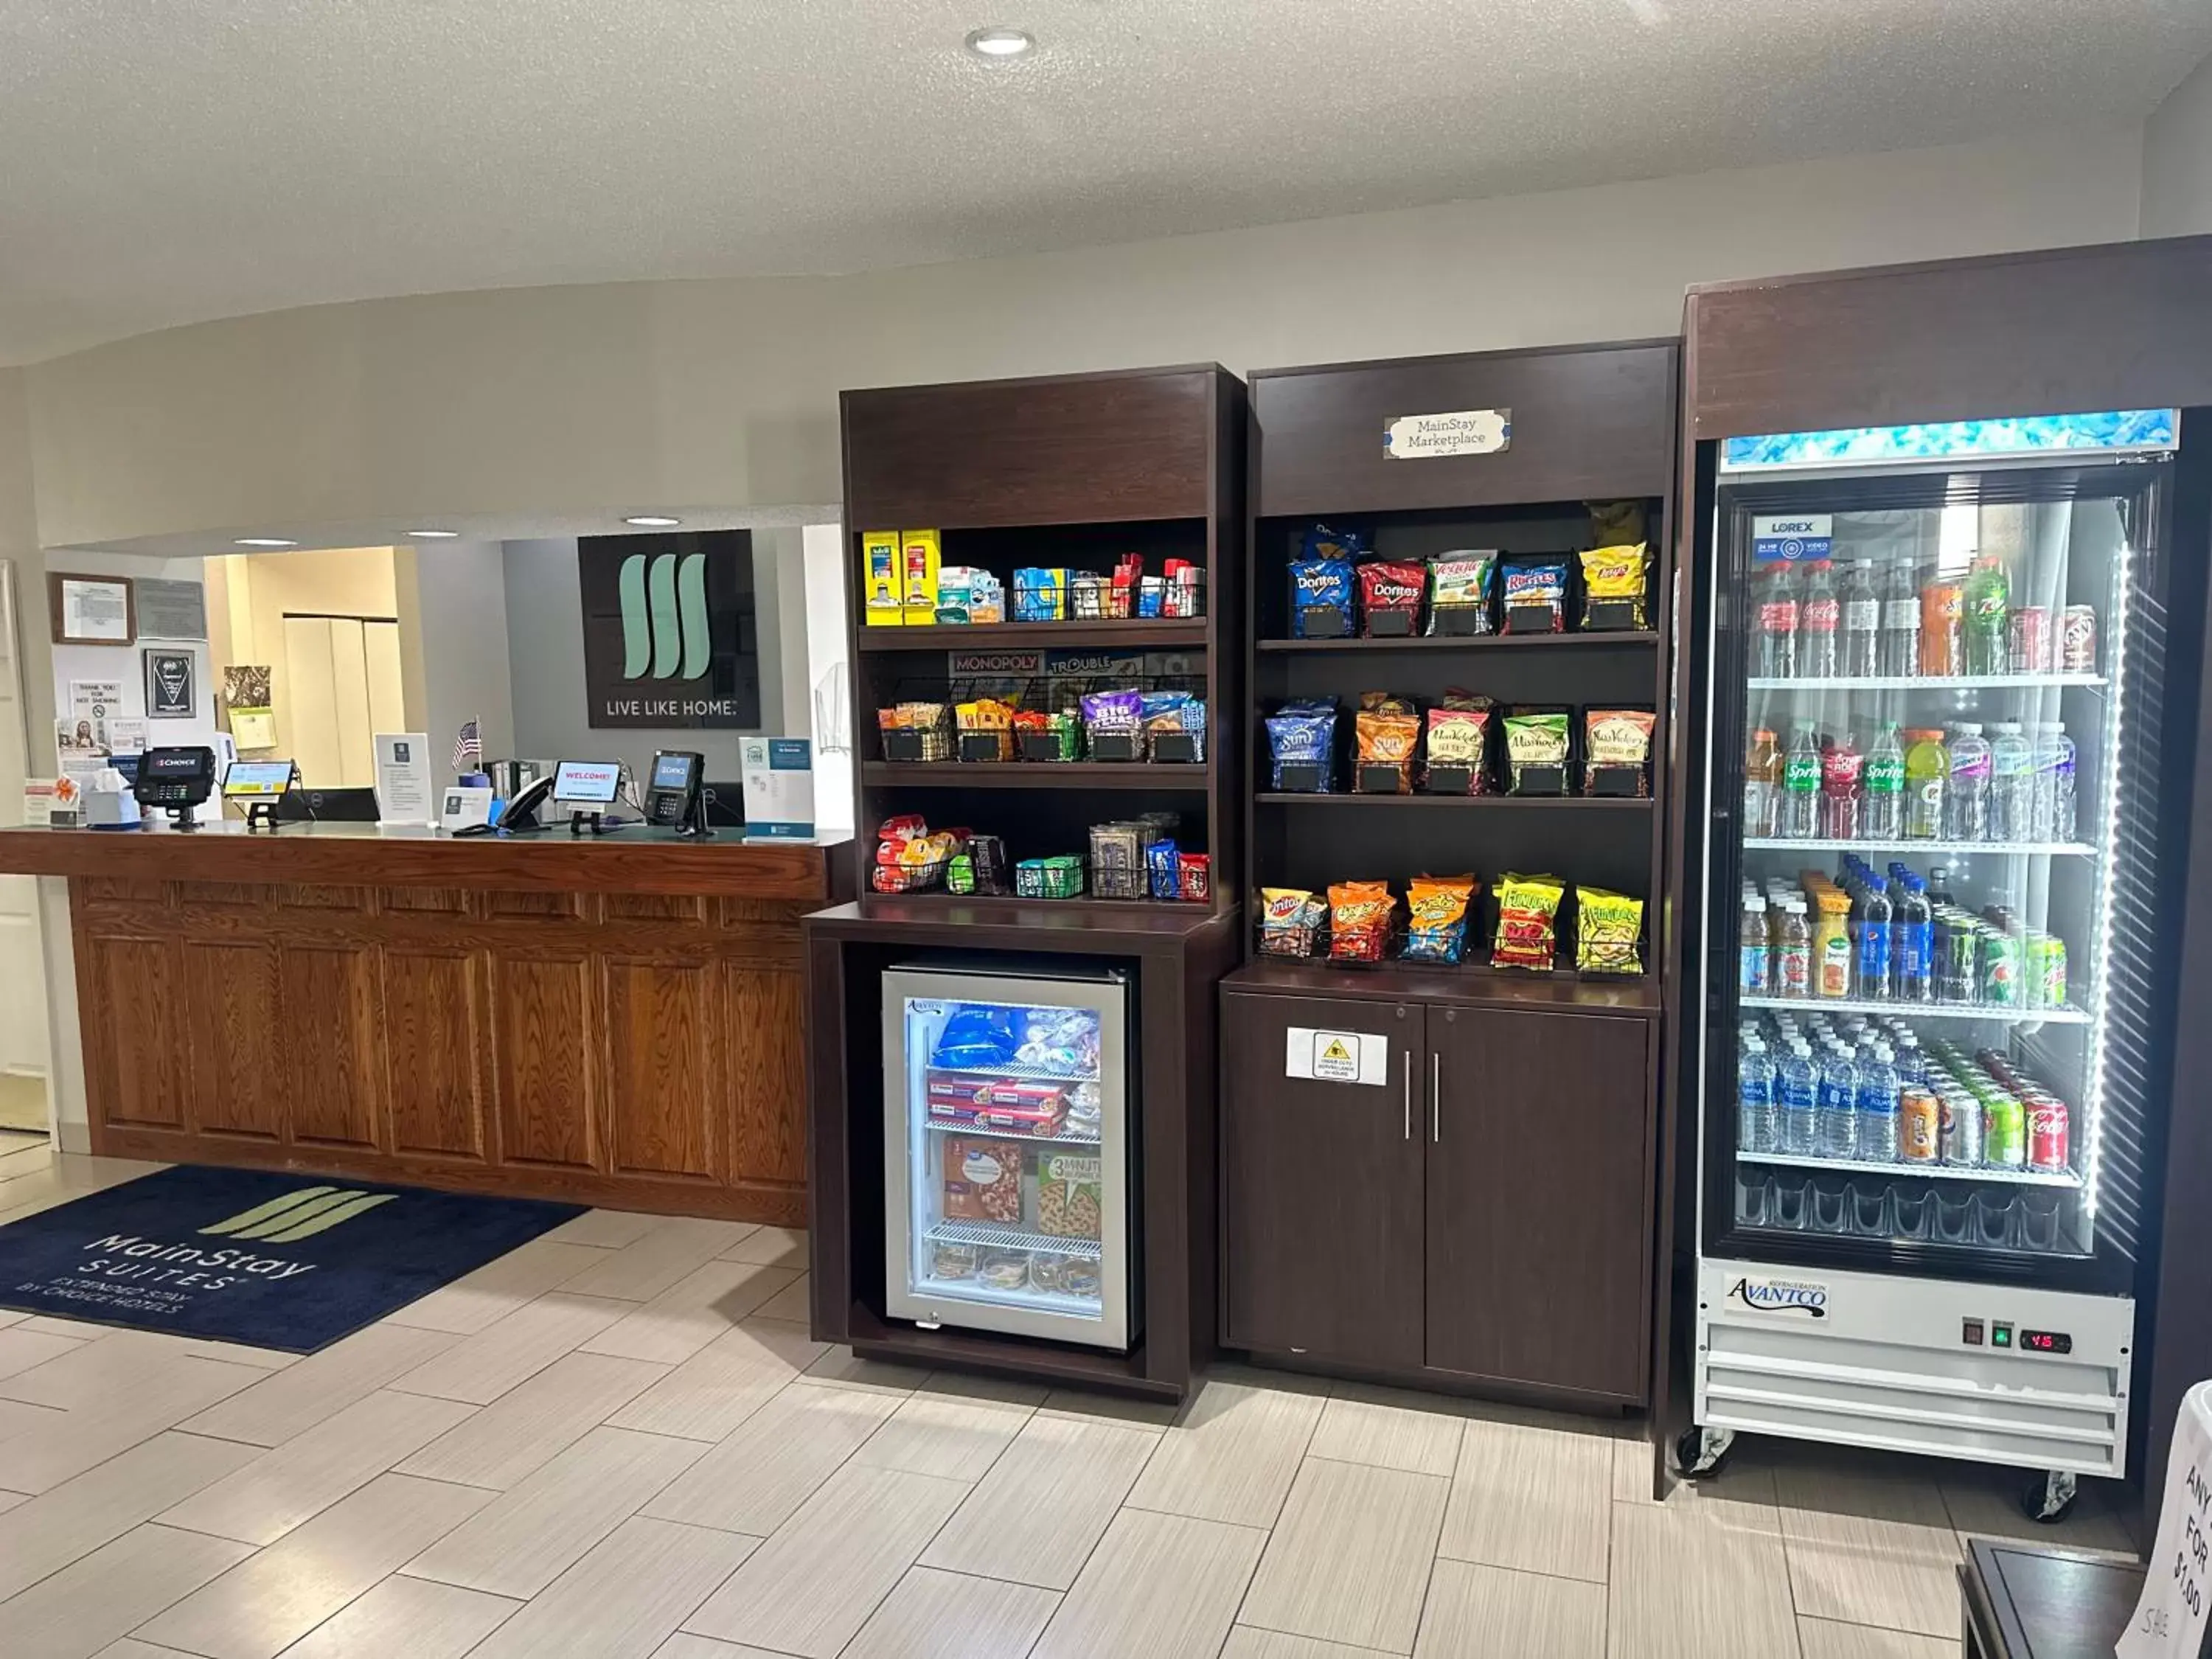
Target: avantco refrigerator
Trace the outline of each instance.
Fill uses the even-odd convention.
[[[2054,1519],[2073,1503],[2076,1476],[2124,1474],[2136,1334],[2135,1279],[2157,1100],[2154,1058],[2170,852],[2160,833],[2165,560],[2181,433],[2174,410],[2142,411],[1725,440],[1717,448],[1711,543],[1693,606],[1706,638],[1703,950],[1694,1085],[1699,1104],[1693,1425],[1675,1449],[1686,1474],[1713,1470],[1742,1431],[2013,1465],[2034,1472],[2028,1511]]]
[[[925,1328],[970,1328],[1127,1351],[1141,1331],[1133,1207],[1138,1155],[1133,1141],[1131,979],[1122,969],[1082,975],[910,963],[883,974],[887,1314]]]

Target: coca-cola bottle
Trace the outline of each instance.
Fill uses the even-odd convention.
[[[1828,560],[1814,561],[1808,568],[1799,603],[1797,666],[1798,678],[1833,678],[1839,673],[1839,635],[1842,607]]]
[[[1792,566],[1778,562],[1764,579],[1756,609],[1754,675],[1762,678],[1793,678],[1796,672],[1797,636],[1799,629],[1799,603]]]

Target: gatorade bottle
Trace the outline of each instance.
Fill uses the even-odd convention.
[[[1816,839],[1820,832],[1821,753],[1812,722],[1801,720],[1795,724],[1784,763],[1782,836],[1793,839]]]
[[[1808,567],[1799,606],[1798,677],[1828,679],[1838,675],[1841,602],[1836,588],[1830,562],[1824,559],[1813,562]]]
[[[1762,726],[1754,731],[1746,761],[1745,782],[1744,835],[1749,838],[1762,839],[1776,837],[1780,822],[1784,771],[1782,752],[1774,730]]]
[[[1794,572],[1790,563],[1778,562],[1766,578],[1759,606],[1754,673],[1761,678],[1793,678],[1796,671],[1796,644],[1801,615]]]
[[[1893,909],[1885,878],[1876,875],[1866,878],[1856,936],[1857,996],[1870,1000],[1888,1000],[1893,994]]]
[[[2011,605],[2012,587],[2005,577],[2004,561],[1990,552],[1976,555],[1972,567],[1966,574],[1966,672],[1970,674],[2004,674],[2012,672]]]
[[[1892,957],[1897,1000],[1925,1004],[1934,1001],[1934,938],[1932,910],[1922,879],[1908,872],[1899,878],[1899,892],[1894,905],[1892,926]]]
[[[1869,841],[1895,841],[1903,836],[1905,775],[1905,756],[1896,721],[1885,721],[1868,753],[1864,763],[1861,833]]]
[[[1992,751],[1978,722],[1963,722],[1950,727],[1949,837],[1959,842],[1979,842],[1991,838],[1990,794]]]
[[[1839,737],[1821,757],[1822,801],[1821,805],[1822,832],[1827,838],[1849,841],[1857,839],[1862,832],[1861,824],[1863,758],[1847,732]]]
[[[1909,744],[1904,757],[1905,791],[1904,835],[1910,839],[1940,840],[1946,830],[1952,763],[1941,731],[1922,728],[1905,733]]]

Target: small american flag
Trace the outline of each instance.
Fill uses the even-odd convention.
[[[471,719],[462,725],[457,736],[453,753],[452,765],[458,769],[481,761],[482,752],[478,720]]]

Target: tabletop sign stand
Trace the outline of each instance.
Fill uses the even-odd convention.
[[[2212,1648],[2208,1638],[2208,1597],[2212,1597],[2212,1380],[2196,1383],[2183,1397],[2172,1439],[2155,1543],[2149,1553],[2143,1595],[2116,1648],[2118,1659],[2202,1659]]]
[[[606,816],[597,811],[571,811],[568,829],[571,836],[579,836],[587,832],[595,836],[613,833],[624,827],[628,821],[617,818],[609,821]]]

